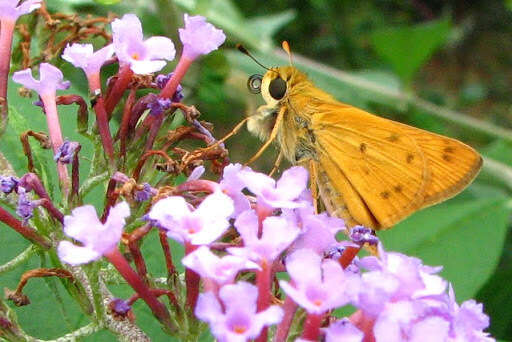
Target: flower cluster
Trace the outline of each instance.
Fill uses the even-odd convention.
[[[398,253],[386,252],[379,243],[379,256],[370,256],[353,260],[349,267],[342,267],[340,260],[346,248],[359,248],[357,243],[371,231],[359,226],[352,235],[355,242],[336,239],[337,232],[347,231],[342,220],[314,213],[311,198],[307,189],[307,172],[298,166],[287,170],[277,182],[267,176],[237,164],[226,166],[223,179],[218,183],[207,181],[209,194],[195,208],[181,196],[170,196],[156,202],[145,218],[169,237],[186,246],[187,254],[181,262],[202,279],[204,290],[193,302],[197,318],[208,322],[215,337],[222,341],[244,341],[259,337],[268,325],[278,324],[278,331],[288,330],[290,323],[283,318],[294,314],[298,306],[306,312],[308,317],[302,333],[302,340],[317,340],[322,333],[328,341],[361,341],[365,340],[386,341],[423,341],[426,335],[434,341],[493,341],[483,330],[490,324],[480,305],[471,300],[457,306],[452,289],[447,292],[447,282],[437,275],[441,268],[422,265],[421,260]],[[61,258],[70,264],[90,253],[90,260],[96,260],[103,250],[113,249],[115,242],[107,236],[120,237],[118,213],[120,206],[112,209],[105,225],[100,224],[91,209],[86,207],[75,209],[72,216],[64,220],[66,233],[84,243],[84,247],[73,246],[68,242],[62,242],[58,252]],[[288,306],[271,305],[271,284],[276,273],[287,272],[291,280],[279,280],[280,288],[294,305]],[[333,321],[326,327],[320,328],[332,310],[350,304],[358,310],[349,317]],[[242,239],[239,243],[219,247],[232,226]],[[255,285],[240,279],[240,274],[256,273]],[[194,178],[185,183],[190,186],[203,181]],[[198,283],[189,283],[186,290],[193,292]],[[375,244],[377,238],[370,234],[367,243]],[[83,226],[84,221],[97,221],[94,225]],[[242,192],[246,188],[255,196],[247,196]],[[101,231],[103,239],[94,238]],[[336,256],[328,253],[338,249]],[[236,207],[245,209],[236,211]]]
[[[48,134],[29,131],[42,145],[52,149],[60,184],[61,203],[50,197],[30,153],[26,152],[30,172],[21,177],[0,176],[0,190],[4,195],[17,196],[16,218],[0,206],[0,220],[49,253],[55,268],[43,268],[30,274],[76,279],[65,284],[68,291],[83,304],[84,311],[96,325],[91,330],[111,324],[105,315],[133,324],[135,320],[131,307],[136,300],[143,299],[166,331],[187,340],[195,340],[200,326],[195,319],[208,323],[211,333],[219,341],[267,341],[271,334],[277,342],[301,335],[296,341],[494,341],[484,331],[490,323],[481,305],[471,300],[458,305],[451,286],[437,274],[441,268],[426,266],[417,258],[386,251],[371,229],[360,226],[347,228],[343,220],[316,211],[308,186],[309,174],[304,168],[296,166],[284,171],[278,181],[241,164],[228,164],[225,147],[216,141],[208,124],[198,120],[196,107],[183,105],[183,87],[179,84],[192,62],[218,48],[226,39],[225,34],[200,16],[184,15],[185,27],[179,30],[183,52],[173,72],[157,75],[176,55],[174,44],[169,38],[157,36],[144,39],[141,21],[133,14],[127,14],[111,23],[112,40],[95,52],[91,43],[65,43],[62,58],[85,72],[96,122],[93,130],[87,126],[87,102],[78,95],[57,96],[56,92],[70,87],[59,69],[48,62],[39,65],[39,79],[35,79],[30,68],[13,73],[13,80],[38,93],[48,127]],[[63,139],[57,105],[73,103],[80,105],[78,124],[84,125],[82,134],[90,138],[96,128],[101,139],[90,139],[95,145],[90,180],[80,183],[80,143]],[[164,286],[158,288],[149,273],[139,242],[153,229],[158,232],[168,273]],[[39,0],[9,1],[0,4],[0,20],[14,24],[18,16],[29,12],[41,5]],[[116,271],[134,289],[134,295],[127,299],[111,298],[103,288],[109,275]],[[81,205],[94,183],[108,178],[102,216],[93,205]],[[168,132],[163,144],[158,134],[167,116],[178,109],[182,111],[189,125]],[[185,268],[184,278],[179,276],[172,257],[177,254],[169,245],[168,238],[184,246],[185,254],[181,261]],[[207,147],[190,152],[173,145],[184,138],[205,142]],[[101,84],[101,69],[105,64],[118,62],[118,73],[109,79],[106,87]],[[218,182],[202,178],[206,162],[210,162],[212,171],[223,174]],[[356,311],[348,317],[336,318],[332,311],[349,304]],[[96,261],[101,266],[104,258],[115,268],[85,267],[74,273],[79,266]],[[111,134],[109,120],[118,113],[120,125],[116,136]],[[365,246],[378,251],[376,255],[359,258],[355,255]],[[165,161],[147,168],[146,161],[155,155]],[[0,313],[0,335],[11,322]],[[170,185],[168,181],[184,174],[189,177],[183,183]],[[169,307],[159,300],[162,295],[169,299]],[[24,278],[15,293],[19,298]],[[149,90],[139,98],[139,89]],[[3,25],[1,35],[8,34]],[[166,173],[156,178],[156,172]]]

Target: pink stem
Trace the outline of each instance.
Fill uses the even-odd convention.
[[[172,330],[176,329],[171,322],[169,313],[165,306],[160,302],[159,302],[155,296],[147,286],[143,280],[139,277],[116,247],[111,251],[103,255],[110,261],[111,264],[117,269],[121,275],[128,283],[146,303],[149,306],[153,313],[159,320],[163,324]]]
[[[7,95],[8,79],[10,67],[11,54],[13,34],[15,23],[14,21],[6,20],[2,20],[0,23],[0,135],[3,133],[7,125],[8,115]]]
[[[0,221],[12,228],[24,237],[30,241],[36,243],[45,249],[49,249],[51,247],[51,243],[47,239],[42,236],[34,229],[23,225],[21,221],[17,219],[13,216],[7,211],[0,206]]]
[[[362,342],[375,342],[375,337],[373,333],[374,324],[376,319],[372,317],[365,314],[362,310],[358,310],[349,317],[350,322],[365,334]]]
[[[262,234],[263,226],[263,222],[266,218],[272,214],[272,208],[266,206],[260,203],[257,203],[255,210],[258,217],[258,237],[261,238]]]
[[[304,326],[303,333],[301,337],[302,338],[306,340],[317,341],[319,336],[321,324],[322,323],[323,315],[321,314],[314,314],[308,313]]]
[[[277,327],[276,333],[273,342],[286,342],[287,337],[296,311],[297,311],[298,306],[290,297],[286,297],[283,305],[284,315],[282,320]]]
[[[162,98],[172,98],[180,82],[184,76],[193,61],[194,60],[182,55],[174,71],[173,75],[159,95]]]
[[[105,109],[107,113],[108,117],[110,117],[113,110],[120,100],[128,86],[133,75],[133,72],[128,64],[120,66],[120,69],[118,73],[118,78],[109,94],[107,96],[105,103]]]
[[[89,86],[90,93],[94,95],[96,102],[93,108],[96,114],[96,119],[98,127],[99,132],[105,152],[110,160],[111,164],[114,164],[114,150],[113,145],[112,138],[108,121],[108,116],[105,108],[105,104],[101,92],[100,74],[99,71],[87,75]]]
[[[262,261],[264,262],[260,263],[261,270],[256,271],[256,284],[258,289],[257,312],[263,311],[270,306],[271,292],[271,281],[272,275],[271,268],[267,261]],[[268,339],[268,330],[265,326],[261,332],[257,339],[254,340],[257,342],[266,342]]]
[[[37,175],[33,173],[26,173],[20,180],[20,185],[24,187],[28,191],[33,190],[40,198],[46,200],[41,203],[48,211],[52,216],[60,222],[63,223],[64,216],[54,205],[48,194],[41,181]]]
[[[200,277],[197,273],[187,268],[185,271],[185,277],[187,292],[187,298],[186,300],[187,306],[193,312],[196,304],[199,293]],[[187,255],[199,247],[191,244],[187,242],[185,244],[185,254]]]
[[[135,102],[136,90],[135,88],[132,88],[129,94],[124,106],[122,120],[118,135],[120,142],[120,155],[123,159],[126,154],[126,141],[127,135],[129,131],[130,125],[130,121],[132,113],[132,109]]]
[[[55,93],[48,94],[41,94],[41,98],[43,102],[45,110],[49,134],[53,152],[56,153],[59,147],[63,144],[63,140],[61,128],[57,110]],[[70,188],[68,172],[65,164],[57,160],[57,169],[59,178],[64,195],[67,196]]]
[[[157,116],[156,116],[151,125],[146,143],[145,147],[145,151],[150,151],[153,147],[154,142],[157,136],[161,126],[164,120],[164,115],[162,114]]]
[[[362,248],[347,246],[349,247],[346,247],[338,261],[344,269],[351,264],[352,261],[360,250]]]

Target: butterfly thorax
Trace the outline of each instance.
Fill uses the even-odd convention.
[[[287,66],[275,69],[282,79],[286,80],[287,86],[287,92],[284,98],[277,103],[278,109],[283,111],[283,121],[277,139],[285,158],[294,164],[311,159],[317,159],[315,144],[316,140],[313,132],[311,128],[311,119],[318,111],[319,105],[327,103],[338,103],[331,95],[318,88],[309,80],[305,74],[299,71],[295,67]]]
[[[315,137],[311,128],[311,119],[318,111],[319,106],[326,103],[339,103],[329,94],[316,87],[305,75],[293,66],[285,66],[270,69],[263,77],[261,91],[266,104],[258,108],[257,114],[250,118],[248,124],[249,131],[258,136],[263,140],[267,140],[275,124],[277,116],[281,113],[282,119],[276,140],[284,157],[294,164],[310,159],[316,159]],[[269,85],[275,78],[280,78],[286,82],[286,92],[281,100],[274,99],[269,91]]]

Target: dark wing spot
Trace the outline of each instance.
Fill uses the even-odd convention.
[[[390,192],[388,191],[384,191],[380,193],[380,196],[384,199],[388,199],[390,196]]]
[[[442,159],[448,162],[451,162],[452,161],[452,157],[446,154],[443,154],[442,158],[444,158]]]
[[[368,168],[364,167],[363,168],[363,172],[367,175],[371,174],[370,173],[370,170]]]
[[[395,187],[393,188],[396,193],[401,193],[402,191],[403,190],[401,185],[395,185],[397,186],[393,186]]]
[[[411,163],[414,159],[414,155],[410,153],[408,153],[406,159],[407,163]]]
[[[361,143],[359,148],[362,153],[364,153],[366,151],[367,147],[368,146],[364,143]]]
[[[387,139],[387,140],[391,142],[395,142],[398,141],[399,137],[398,134],[394,133],[390,135]]]
[[[446,147],[445,149],[444,147],[444,152],[449,153],[454,153],[455,149],[452,147]]]

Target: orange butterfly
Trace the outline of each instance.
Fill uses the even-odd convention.
[[[276,140],[284,157],[294,164],[305,166],[310,171],[313,191],[318,187],[320,197],[330,214],[344,219],[349,226],[360,224],[377,230],[389,228],[416,211],[448,199],[463,190],[477,175],[482,165],[482,158],[474,149],[460,141],[376,116],[338,101],[329,94],[316,87],[303,73],[291,65],[271,68],[263,75],[254,75],[249,78],[248,86],[252,93],[261,93],[266,104],[258,108],[256,114],[249,117],[247,123],[249,131],[257,135],[266,142],[251,161],[257,158],[272,141]],[[290,56],[288,44],[284,41],[283,47]],[[242,46],[238,48],[253,58]]]

